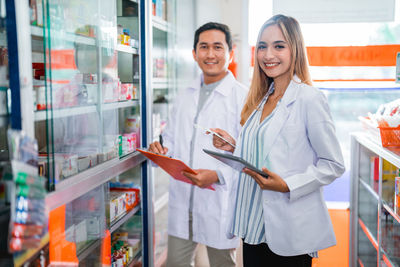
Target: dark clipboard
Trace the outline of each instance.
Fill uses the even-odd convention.
[[[268,178],[268,175],[261,170],[260,170],[249,163],[243,159],[239,157],[228,154],[213,151],[205,149],[203,149],[204,152],[211,156],[228,165],[234,169],[239,171],[239,172],[243,170],[243,168],[247,168],[259,174],[265,178]]]
[[[193,182],[182,174],[182,170],[193,174],[198,174],[183,162],[181,160],[170,158],[170,157],[154,153],[140,149],[137,149],[137,150],[160,167],[175,179],[184,182],[191,184],[193,184]],[[206,187],[206,189],[215,190],[213,186],[209,185],[211,186]]]

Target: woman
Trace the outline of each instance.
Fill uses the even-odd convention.
[[[246,168],[240,173],[236,192],[232,197],[231,226],[228,230],[231,236],[237,236],[243,239],[243,258],[244,266],[311,266],[312,257],[316,257],[319,250],[335,245],[336,241],[331,221],[323,198],[322,187],[330,183],[344,172],[343,159],[326,99],[321,91],[311,86],[311,82],[304,43],[299,24],[294,18],[276,14],[261,27],[256,47],[254,74],[247,99],[241,114],[241,123],[243,127],[236,150],[231,146],[214,135],[213,143],[218,148],[233,152],[264,171],[270,177],[267,179]],[[235,143],[228,133],[220,129],[213,129],[224,137]]]

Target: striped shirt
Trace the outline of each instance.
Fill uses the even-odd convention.
[[[262,190],[252,177],[242,172],[240,172],[237,194],[237,204],[235,208],[232,233],[237,236],[243,239],[245,243],[254,245],[255,244],[266,243],[262,202]],[[274,115],[276,108],[260,123],[262,112],[262,108],[266,101],[267,96],[275,90],[273,86],[271,92],[265,96],[255,111],[249,118],[242,130],[241,149],[241,157],[258,168],[265,167],[269,169],[268,162],[264,163],[263,160],[264,151],[262,151],[265,133],[270,125],[270,120]]]
[[[264,224],[263,208],[262,203],[262,190],[252,177],[242,172],[240,172],[237,194],[237,200],[235,208],[231,233],[238,237],[242,238],[245,243],[254,245],[267,242],[265,235],[265,227],[269,226]],[[281,102],[280,99],[274,110],[260,123],[263,107],[269,95],[273,93],[275,89],[272,82],[270,89],[254,112],[250,116],[248,120],[243,127],[242,131],[241,148],[240,157],[246,160],[253,165],[260,169],[263,167],[270,168],[268,158],[264,161],[265,150],[263,152],[264,142],[264,137],[271,126],[270,122]],[[312,257],[318,257],[318,252],[308,254]]]

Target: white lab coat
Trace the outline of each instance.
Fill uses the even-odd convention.
[[[265,137],[264,149],[265,153],[264,167],[268,158],[270,170],[281,176],[288,185],[290,192],[283,193],[267,190],[263,190],[262,200],[266,240],[269,247],[274,253],[284,256],[290,256],[311,253],[335,245],[336,241],[331,221],[323,196],[322,187],[332,182],[344,173],[344,165],[342,155],[338,141],[335,135],[335,130],[326,98],[321,91],[316,88],[303,84],[296,75],[289,85],[275,114],[271,119],[270,129]],[[236,203],[236,194],[231,194],[230,203]],[[240,154],[240,147],[236,148],[235,154]],[[230,216],[230,226],[232,222],[232,216]],[[230,213],[233,214],[233,204]],[[232,235],[228,230],[228,237]],[[257,166],[260,170],[262,166]]]
[[[194,128],[194,121],[197,110],[198,99],[201,86],[201,76],[199,76],[190,87],[183,90],[177,96],[165,131],[163,135],[164,145],[172,156],[181,160],[188,164],[190,157],[190,144],[193,131],[196,131],[193,162],[193,169],[203,169],[220,170],[226,184],[214,184],[215,191],[194,186],[194,193],[193,198],[194,204],[192,212],[193,216],[193,241],[219,249],[229,249],[238,247],[238,239],[228,239],[226,235],[229,192],[232,190],[233,180],[237,178],[236,173],[229,167],[203,152],[202,148],[218,151],[212,144],[212,135],[206,135],[203,130]],[[240,122],[240,114],[248,91],[244,86],[237,82],[233,75],[229,72],[210,95],[199,114],[197,124],[207,128],[219,128],[226,129],[233,137],[237,138],[241,129]],[[183,239],[189,239],[189,216],[190,194],[192,185],[170,178],[168,213],[168,234]]]

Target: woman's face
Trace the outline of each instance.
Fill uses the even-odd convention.
[[[259,65],[263,72],[269,77],[274,79],[275,83],[280,82],[288,82],[290,79],[290,73],[289,71],[292,59],[291,50],[290,52],[289,46],[280,29],[277,25],[271,25],[266,28],[262,33],[261,37],[258,44],[257,57]]]

